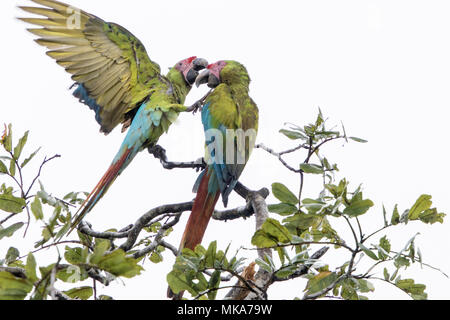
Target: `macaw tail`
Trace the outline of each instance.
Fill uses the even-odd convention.
[[[213,172],[209,173],[208,167],[200,176],[198,181],[194,189],[197,193],[192,210],[185,228],[181,241],[179,250],[186,248],[194,250],[197,245],[201,243],[203,237],[208,224],[213,213],[216,204],[220,195],[220,190],[217,183],[216,177]],[[184,293],[184,291],[179,292],[178,294],[174,294],[169,286],[167,293],[168,298],[171,298],[175,300],[181,300]]]
[[[118,159],[113,162],[99,182],[81,206],[75,216],[68,234],[72,232],[86,215],[86,214],[90,212],[96,204],[103,196],[118,176],[132,160],[130,156],[132,149],[127,149]]]
[[[201,243],[204,234],[217,202],[220,195],[220,191],[216,182],[216,178],[213,172],[209,173],[207,168],[202,175],[193,207],[192,211],[189,218],[181,241],[180,249],[187,248],[194,250],[197,245]]]

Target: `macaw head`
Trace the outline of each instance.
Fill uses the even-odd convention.
[[[207,83],[210,88],[216,88],[220,83],[224,83],[228,85],[243,85],[248,88],[250,82],[250,78],[246,69],[242,64],[236,61],[228,60],[221,60],[213,64],[208,65],[207,69],[200,74],[197,78],[195,82],[197,87],[203,84]]]
[[[208,61],[204,59],[194,56],[189,58],[188,58],[177,63],[174,68],[180,72],[183,76],[185,81],[190,85],[194,84],[194,83],[196,79],[199,74],[199,71],[205,69],[208,65]]]

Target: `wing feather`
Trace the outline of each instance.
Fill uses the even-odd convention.
[[[26,12],[40,17],[27,17],[18,19],[38,27],[27,30],[38,37],[35,42],[48,48],[47,55],[54,59],[72,75],[72,79],[83,86],[89,97],[89,103],[95,102],[99,106],[93,109],[97,112],[96,118],[101,126],[103,132],[108,133],[120,123],[125,120],[125,114],[138,106],[142,99],[151,91],[154,81],[149,80],[160,78],[160,69],[159,65],[150,60],[144,47],[140,41],[126,29],[114,23],[108,23],[93,15],[58,1],[52,0],[29,0],[43,7],[23,6],[19,7]]]

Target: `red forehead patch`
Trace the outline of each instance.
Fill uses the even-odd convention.
[[[188,62],[186,63],[190,63],[189,64],[193,62],[196,58],[197,60],[197,58],[198,57],[195,56],[191,57],[185,60]]]

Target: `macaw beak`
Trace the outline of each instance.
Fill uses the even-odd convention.
[[[192,63],[193,69],[196,71],[200,71],[208,67],[209,64],[207,60],[202,58],[196,58]]]
[[[195,81],[198,76],[198,71],[205,69],[208,65],[208,61],[206,59],[200,58],[195,58],[197,59],[193,60],[189,67],[186,71],[184,75],[186,80],[190,85],[194,84]]]
[[[204,71],[199,75],[198,76],[195,81],[196,86],[198,87],[203,84],[208,84],[208,87],[213,88],[217,87],[220,83],[220,79],[212,72],[208,69]]]

